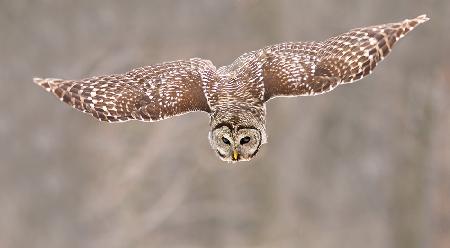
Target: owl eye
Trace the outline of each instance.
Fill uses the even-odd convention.
[[[240,144],[242,145],[248,143],[250,141],[250,137],[248,136],[245,137],[240,140]]]
[[[222,136],[222,140],[224,143],[229,145],[230,143],[230,142],[227,138],[223,137]]]

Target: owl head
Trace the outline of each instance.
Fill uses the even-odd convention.
[[[243,161],[247,161],[253,158],[258,152],[260,147],[263,142],[262,131],[253,126],[239,126],[235,127],[228,124],[222,123],[213,128],[210,132],[209,139],[212,147],[223,161],[232,162]]]

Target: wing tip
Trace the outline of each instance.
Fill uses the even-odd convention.
[[[33,80],[34,83],[40,86],[49,91],[57,85],[58,81],[60,82],[62,81],[61,79],[51,78],[44,78],[34,77]]]
[[[407,25],[413,28],[419,25],[420,24],[424,23],[430,20],[430,19],[426,14],[422,14],[412,19],[407,19],[402,22]]]
[[[35,77],[34,76],[33,81],[34,83],[39,85],[43,83],[42,82],[45,80],[43,78]]]
[[[400,26],[399,28],[402,30],[399,38],[401,38],[412,30],[414,29],[421,24],[426,22],[430,20],[430,19],[426,14],[422,14],[412,19],[406,19],[400,23],[399,22]]]
[[[51,91],[51,85],[49,81],[49,80],[43,78],[35,77],[34,76],[33,81],[34,83],[40,86],[46,90],[49,91]]]
[[[421,14],[423,15],[420,15],[413,19],[415,20],[419,23],[423,23],[428,21],[431,19],[425,14]]]

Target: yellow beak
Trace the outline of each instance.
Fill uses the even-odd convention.
[[[235,149],[233,152],[233,159],[236,160],[238,159],[238,155],[239,155],[237,151]]]

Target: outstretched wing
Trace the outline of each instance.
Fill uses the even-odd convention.
[[[53,93],[61,100],[75,108],[89,114],[102,121],[114,122],[131,120],[156,121],[193,111],[201,111],[210,112],[210,110],[203,85],[216,79],[216,69],[210,61],[195,58],[188,60],[182,60],[138,68],[123,74],[94,77],[81,80],[41,79],[35,77],[34,82]]]
[[[294,96],[322,94],[333,89],[338,85],[353,82],[373,72],[375,66],[387,56],[397,41],[418,25],[428,20],[427,16],[423,15],[411,20],[405,20],[401,22],[354,29],[348,32],[328,39],[322,42],[309,42],[285,43],[267,47],[259,51],[266,61],[264,70],[265,100],[278,96]]]

